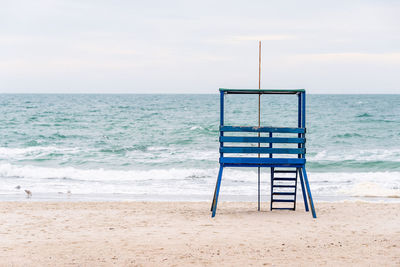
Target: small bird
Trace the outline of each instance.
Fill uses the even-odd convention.
[[[29,190],[23,190],[26,192],[27,196],[27,198],[31,198],[32,196],[32,192]]]
[[[22,186],[18,185],[14,188],[16,189],[20,189],[21,187]]]

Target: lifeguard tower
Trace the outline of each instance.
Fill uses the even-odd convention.
[[[296,206],[296,197],[298,178],[299,178],[306,211],[309,211],[308,201],[312,212],[312,216],[316,219],[316,214],[314,206],[305,166],[306,160],[305,156],[306,152],[305,143],[306,145],[306,93],[304,89],[228,89],[220,88],[220,134],[219,138],[220,146],[219,150],[220,154],[219,161],[220,166],[211,208],[213,218],[216,213],[218,200],[223,172],[223,169],[227,167],[258,167],[258,210],[260,210],[260,168],[270,168],[271,184],[271,195],[270,210],[281,209],[295,210]],[[224,125],[224,96],[229,94],[254,94],[259,95],[259,99],[264,95],[279,94],[291,96],[293,95],[297,96],[298,113],[297,116],[297,127],[280,127],[240,126]],[[282,204],[291,206],[281,207]],[[283,133],[286,137],[281,137]]]

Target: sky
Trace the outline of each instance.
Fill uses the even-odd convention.
[[[218,88],[258,88],[258,41],[262,40],[262,63],[261,88],[304,88],[310,93],[400,93],[400,1],[351,1],[266,1],[176,1],[68,0],[0,0],[0,93],[217,93]]]

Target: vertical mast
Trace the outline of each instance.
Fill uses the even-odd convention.
[[[261,87],[261,41],[259,41],[259,81],[258,85],[259,83],[259,88],[258,88],[260,91]],[[258,118],[258,124],[259,124],[258,126],[260,127],[260,99],[261,95],[259,93],[259,99],[258,112],[259,110],[258,115],[259,115]]]
[[[258,83],[259,87],[259,91],[261,88],[261,41],[259,41],[259,79]],[[258,167],[258,211],[260,211],[260,167]],[[261,116],[260,111],[261,98],[261,94],[259,94],[258,99],[258,127],[260,127]],[[260,132],[258,132],[258,137],[260,137]],[[260,143],[258,143],[258,147],[260,147]],[[260,154],[258,154],[258,158],[260,158]]]

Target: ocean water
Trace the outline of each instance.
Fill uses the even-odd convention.
[[[25,199],[24,188],[33,192],[32,200],[164,200],[211,201],[218,171],[218,159],[219,95],[116,95],[58,94],[0,94],[0,200],[12,200]],[[313,195],[317,199],[331,201],[356,198],[381,199],[395,201],[400,198],[400,95],[307,95],[307,170]],[[222,200],[239,200],[252,201],[257,199],[257,173],[255,168],[225,168],[220,195]],[[261,108],[262,126],[296,126],[296,96],[263,96]],[[231,95],[226,98],[226,125],[257,125],[257,112],[258,96],[245,96]],[[269,172],[265,170],[262,174],[262,200],[269,199]]]

